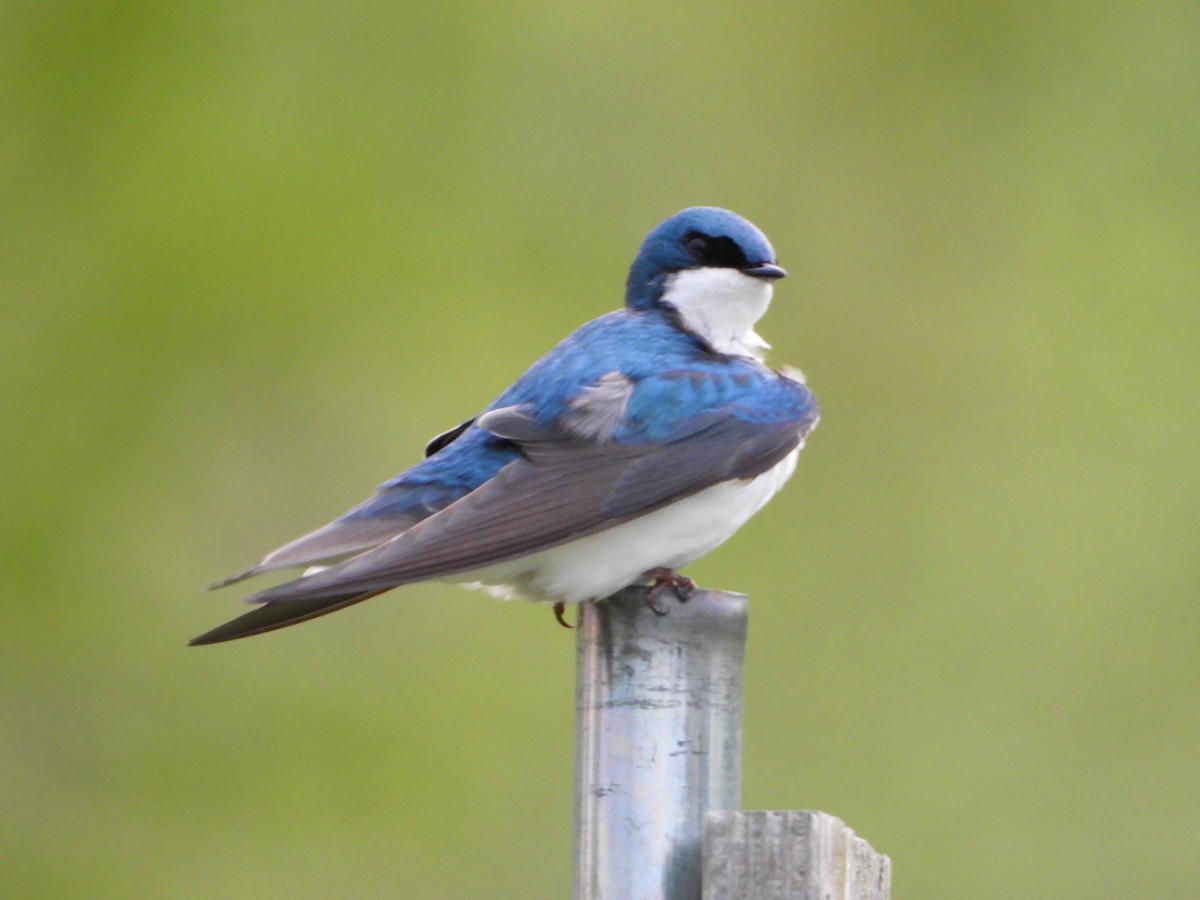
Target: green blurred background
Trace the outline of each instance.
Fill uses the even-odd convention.
[[[802,366],[825,411],[791,487],[727,546],[689,570],[704,584],[751,594],[744,803],[747,808],[820,808],[840,816],[895,861],[896,898],[1197,897],[1200,880],[1200,721],[1197,378],[1200,374],[1200,7],[1193,3],[303,4],[244,2],[0,5],[0,583],[0,870],[9,896],[555,898],[569,893],[574,643],[542,607],[504,604],[448,586],[417,586],[302,628],[217,648],[185,649],[185,640],[239,611],[237,590],[205,597],[198,588],[345,509],[418,457],[424,440],[474,412],[575,325],[619,305],[626,267],[646,230],[687,204],[724,204],[763,227],[790,273],[761,329],[781,362]]]

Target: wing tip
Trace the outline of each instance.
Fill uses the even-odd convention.
[[[236,574],[216,581],[209,584],[205,589],[207,591],[217,590],[243,581],[260,573],[262,570],[256,565]]]
[[[320,597],[297,601],[287,601],[272,603],[264,603],[251,611],[224,623],[190,640],[187,646],[200,646],[220,643],[265,633],[303,622],[338,610],[378,595],[383,591],[376,590]]]

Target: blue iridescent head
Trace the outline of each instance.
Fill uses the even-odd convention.
[[[647,235],[629,271],[626,289],[626,306],[635,310],[659,306],[674,275],[690,270],[711,269],[731,270],[767,282],[783,277],[787,273],[777,265],[774,251],[765,235],[751,223],[734,213],[718,207],[692,207],[675,214],[658,225]]]

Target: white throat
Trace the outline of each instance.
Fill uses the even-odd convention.
[[[684,327],[706,341],[718,352],[762,360],[769,346],[752,328],[767,310],[773,293],[773,286],[769,281],[749,276],[730,268],[705,267],[681,271],[671,276],[666,285],[662,300],[678,311]]]

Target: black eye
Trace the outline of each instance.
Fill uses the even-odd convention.
[[[702,235],[694,235],[685,239],[684,245],[690,254],[699,260],[703,260],[710,254],[712,247],[710,240],[706,237]]]
[[[731,237],[709,235],[693,230],[682,237],[681,244],[699,266],[712,267],[745,268],[747,264],[745,256],[739,245]]]

